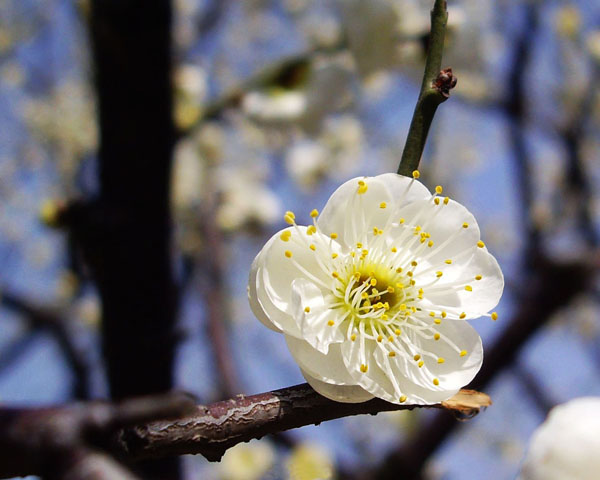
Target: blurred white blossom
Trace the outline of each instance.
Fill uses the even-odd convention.
[[[260,480],[264,475],[273,465],[275,458],[274,450],[269,442],[254,440],[248,443],[241,443],[227,450],[219,465],[220,477],[223,480]]]
[[[546,420],[533,434],[524,462],[519,480],[597,480],[600,469],[600,404],[600,397],[584,397],[569,401],[552,409]]]
[[[288,473],[290,480],[324,480],[332,478],[334,472],[332,459],[328,451],[323,446],[304,443],[295,447],[290,456],[287,462]]]

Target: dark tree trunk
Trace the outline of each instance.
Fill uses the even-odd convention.
[[[103,348],[111,394],[114,399],[169,390],[173,381],[174,331],[176,316],[176,296],[171,263],[169,188],[174,134],[170,78],[171,28],[171,6],[169,0],[93,0],[90,25],[99,108],[100,138],[99,165],[99,197],[94,209],[93,229],[89,230],[83,245],[101,296]],[[167,462],[142,468],[145,478],[175,478],[177,474],[176,461]]]

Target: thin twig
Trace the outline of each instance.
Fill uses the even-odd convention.
[[[414,112],[398,171],[400,175],[411,176],[412,172],[418,168],[430,127],[438,105],[445,101],[449,96],[449,90],[456,85],[456,79],[449,68],[441,72],[441,63],[443,51],[445,31],[448,17],[446,0],[436,0],[431,13],[431,31],[429,39],[429,46],[423,79],[419,96]]]

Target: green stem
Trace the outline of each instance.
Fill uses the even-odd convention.
[[[445,30],[448,16],[446,0],[436,0],[431,13],[431,31],[429,41],[429,46],[423,79],[419,96],[414,112],[398,171],[400,175],[412,176],[412,172],[418,168],[425,144],[429,129],[438,105],[445,101],[448,97],[433,85],[440,73],[444,42]]]

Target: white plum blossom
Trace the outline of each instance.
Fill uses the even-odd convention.
[[[575,399],[552,409],[546,420],[533,434],[527,455],[524,462],[519,480],[592,480],[597,479],[600,468],[600,437],[598,433],[600,429],[600,397],[585,397]]]
[[[448,399],[472,379],[481,366],[483,354],[480,336],[465,320],[487,315],[495,320],[498,314],[488,312],[498,304],[503,288],[503,276],[498,264],[480,239],[480,231],[472,214],[459,203],[441,196],[442,188],[437,186],[433,195],[416,179],[393,174],[385,174],[375,177],[356,178],[346,182],[333,193],[322,212],[312,210],[313,225],[297,226],[293,212],[286,212],[285,219],[290,226],[274,235],[255,258],[250,273],[248,294],[253,313],[268,327],[284,334],[289,348],[309,384],[322,395],[340,402],[361,402],[377,397],[393,403],[432,404]]]

